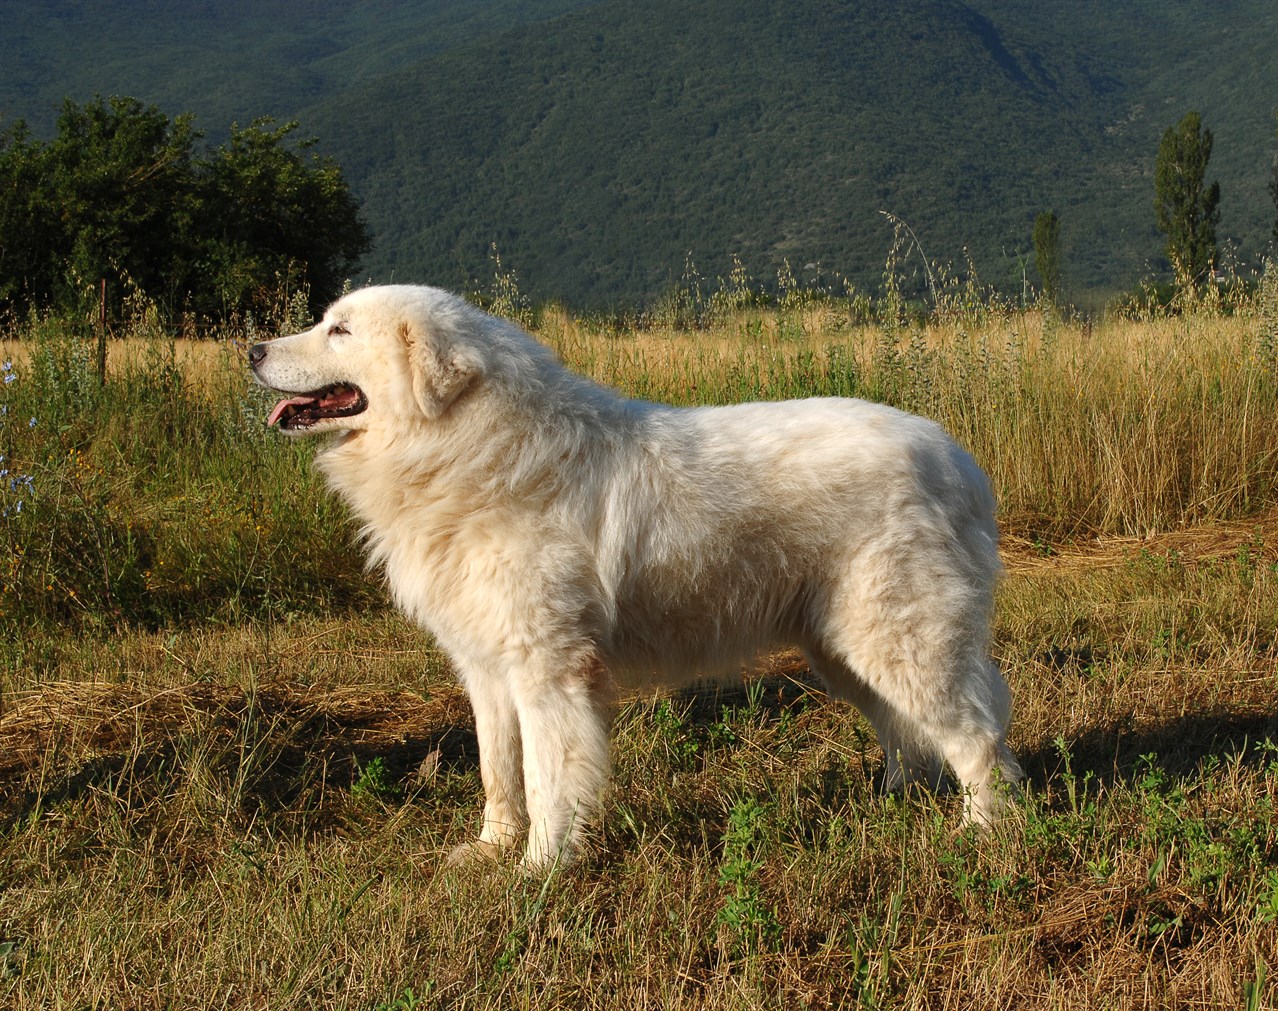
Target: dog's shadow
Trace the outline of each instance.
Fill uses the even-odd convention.
[[[1170,781],[1198,777],[1207,763],[1226,759],[1247,769],[1278,762],[1278,712],[1220,710],[1197,714],[1188,714],[1164,721],[1137,724],[1130,716],[1087,728],[1068,736],[1040,740],[1028,749],[1022,749],[1019,756],[1029,787],[1041,791],[1068,777],[1090,789],[1098,790],[1139,784],[1155,773]]]
[[[1143,789],[1151,783],[1192,783],[1226,763],[1251,772],[1278,767],[1278,711],[1253,708],[1218,708],[1166,719],[1140,722],[1129,716],[1083,726],[1066,735],[1013,742],[1025,776],[1024,787],[1050,809],[1078,801],[1123,789]],[[884,760],[871,728],[849,705],[829,699],[820,681],[808,671],[792,672],[744,684],[710,682],[670,695],[671,707],[680,714],[689,733],[704,740],[726,721],[744,715],[764,723],[779,723],[787,715],[813,708],[837,707],[858,724],[855,734],[841,734],[841,757],[816,768],[799,792],[811,798],[813,815],[861,806],[883,792]],[[692,825],[700,824],[702,841],[723,829],[731,801],[694,793],[658,807]],[[672,829],[658,825],[663,811],[655,810],[648,827],[669,835]],[[954,793],[954,783],[947,778],[941,792]],[[697,840],[689,838],[682,841],[695,848]]]
[[[1078,729],[1066,736],[1014,742],[1029,790],[1051,795],[1065,778],[1072,777],[1077,790],[1096,792],[1140,784],[1154,772],[1169,780],[1193,779],[1212,761],[1233,761],[1248,769],[1278,763],[1278,711],[1219,709],[1160,721],[1137,722],[1129,716]],[[828,698],[819,679],[807,671],[789,671],[783,674],[745,680],[708,680],[668,695],[632,700],[620,709],[617,721],[640,720],[647,729],[666,700],[666,712],[676,714],[676,734],[682,734],[692,748],[707,746],[727,751],[754,745],[733,741],[726,731],[734,720],[747,719],[771,727],[810,709],[836,705],[859,723],[839,764],[822,768],[810,787],[825,805],[833,807],[853,802],[865,792],[878,793],[882,785],[883,759],[870,727],[849,705]],[[390,750],[362,749],[351,755],[356,766],[381,756],[392,770],[411,778],[418,763],[439,758],[440,768],[463,773],[478,768],[478,743],[471,726],[438,727],[422,737],[408,739]],[[702,813],[712,818],[720,807]]]
[[[1269,711],[1252,709],[1220,708],[1159,721],[1137,722],[1131,715],[1078,729],[1068,735],[1014,743],[1028,786],[1039,790],[1067,774],[1105,788],[1141,781],[1154,769],[1171,778],[1193,777],[1208,760],[1232,759],[1250,767],[1278,761],[1278,707]],[[854,715],[851,706],[829,699],[819,679],[808,670],[761,678],[758,683],[706,682],[670,696],[684,710],[687,723],[705,729],[719,725],[728,716],[750,711],[766,722],[779,721],[785,713],[816,706],[835,705]],[[857,743],[874,739],[871,729],[857,716],[862,726],[856,737]],[[881,765],[882,756],[871,747],[870,761]]]
[[[258,749],[269,754],[254,775],[240,777],[247,801],[256,808],[283,809],[310,794],[351,789],[378,763],[392,792],[417,805],[463,800],[478,789],[479,748],[468,707],[460,700],[395,722],[388,706],[300,707],[290,693],[260,694],[257,704],[258,719],[265,717]],[[1041,795],[1059,795],[1058,784],[1072,777],[1075,795],[1145,782],[1152,772],[1171,780],[1199,777],[1209,762],[1227,760],[1251,769],[1278,762],[1278,712],[1224,709],[1139,724],[1128,718],[1082,728],[1063,738],[1015,742],[1029,789]],[[633,734],[663,734],[695,751],[723,756],[737,749],[758,747],[758,740],[738,740],[732,729],[743,719],[780,736],[782,723],[815,708],[837,706],[853,718],[854,709],[828,699],[817,679],[808,671],[794,669],[741,681],[704,682],[674,694],[631,701],[622,707],[619,719],[639,724],[616,733],[619,751]],[[38,757],[49,751],[36,740],[33,761],[2,769],[0,820],[6,822],[52,803],[71,799],[122,777],[144,778],[181,766],[184,749],[181,728],[146,734],[146,747],[130,739],[106,742],[88,758],[40,771]],[[856,804],[879,786],[883,758],[867,725],[856,717],[857,729],[843,740],[842,756],[823,765],[805,788],[826,811]],[[675,810],[693,822],[722,820],[725,800],[713,800],[700,788],[683,795],[673,780],[698,762],[649,756],[644,771],[652,795],[668,794],[648,815],[655,823]],[[244,740],[244,712],[224,705],[217,726],[228,742]],[[239,750],[227,746],[219,770],[235,779]]]

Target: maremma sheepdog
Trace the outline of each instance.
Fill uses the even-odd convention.
[[[474,708],[485,800],[479,838],[455,849],[452,860],[497,853],[525,838],[524,865],[535,869],[569,857],[591,823],[608,776],[610,715],[617,691],[732,671],[768,647],[800,646],[832,695],[850,701],[871,721],[886,755],[886,786],[938,782],[945,761],[963,790],[966,821],[994,823],[1020,770],[1006,743],[1010,693],[987,651],[994,588],[1000,569],[992,492],[984,472],[935,423],[873,402],[834,398],[684,409],[627,399],[568,370],[528,333],[442,290],[415,286],[372,286],[345,295],[309,331],[256,344],[248,356],[258,383],[286,394],[269,419],[290,435],[332,433],[317,463],[362,521],[371,564],[382,567],[396,603],[447,651]]]

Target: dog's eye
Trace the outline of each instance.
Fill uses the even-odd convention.
[[[343,321],[332,324],[329,329],[328,334],[330,337],[343,336],[349,336],[350,332],[349,325]]]

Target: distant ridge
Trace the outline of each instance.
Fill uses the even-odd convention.
[[[688,256],[709,276],[727,273],[735,254],[755,277],[769,279],[786,259],[799,276],[845,276],[863,290],[877,286],[892,233],[880,210],[909,221],[930,256],[964,267],[968,255],[985,281],[1019,292],[1037,212],[1054,208],[1063,221],[1065,294],[1074,299],[1098,299],[1160,267],[1161,243],[1152,219],[1152,171],[1159,135],[1191,107],[1217,137],[1211,170],[1223,191],[1221,234],[1240,263],[1255,263],[1268,241],[1275,211],[1266,191],[1278,100],[1278,8],[1269,0],[1238,0],[1209,7],[1183,0],[1026,5],[1012,0],[764,3],[633,0],[374,4],[171,2],[163,12],[138,0],[108,0],[87,11],[68,1],[10,0],[10,58],[0,69],[0,113],[48,129],[61,90],[82,101],[97,92],[131,94],[173,113],[190,110],[211,134],[264,113],[300,121],[345,168],[375,234],[375,248],[363,267],[369,277],[463,285],[488,276],[493,243],[530,293],[585,307],[653,299],[678,276]]]

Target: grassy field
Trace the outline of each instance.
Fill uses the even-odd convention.
[[[192,346],[153,337],[113,343],[107,381],[98,382],[90,344],[58,322],[24,324],[3,351],[0,517],[0,1006],[16,1008],[1264,1008],[1278,1006],[1278,424],[1273,322],[1251,311],[1076,325],[1036,313],[952,313],[925,323],[855,323],[836,303],[723,313],[710,329],[631,328],[544,311],[537,329],[572,364],[635,395],[687,404],[832,393],[883,399],[942,420],[990,471],[1001,502],[1007,577],[1000,591],[995,648],[1017,698],[1012,742],[1030,776],[1022,805],[988,838],[959,832],[956,797],[878,797],[881,756],[864,721],[822,695],[794,655],[764,657],[745,679],[625,703],[615,721],[616,770],[603,821],[581,864],[546,881],[524,879],[511,864],[445,873],[440,855],[477,828],[481,794],[471,716],[442,656],[389,609],[378,582],[364,573],[348,518],[308,468],[311,449],[264,431],[265,401],[243,378],[242,333]]]

